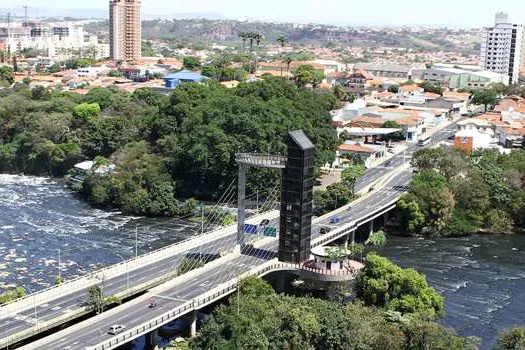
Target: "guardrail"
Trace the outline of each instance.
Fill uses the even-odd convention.
[[[188,302],[149,321],[117,335],[92,347],[86,347],[86,350],[108,350],[129,342],[134,339],[159,328],[163,325],[172,321],[192,311],[198,310],[220,299],[236,290],[239,283],[244,278],[255,275],[263,275],[273,271],[285,269],[294,269],[297,265],[283,263],[273,260],[263,264],[253,270],[247,272],[239,276],[224,284],[218,286],[209,292],[204,294],[200,297]]]
[[[0,305],[0,319],[6,318],[25,310],[32,308],[36,304],[45,303],[58,297],[70,294],[97,284],[102,279],[108,279],[123,275],[144,266],[194,248],[211,239],[218,238],[226,234],[236,232],[236,225],[230,225],[230,226],[222,228],[196,236],[187,239],[157,250],[143,254],[138,257],[115,264],[76,278],[66,281],[59,285],[50,287],[33,294],[28,295],[6,304]],[[249,219],[249,220],[259,221],[263,219],[273,219],[279,216],[279,211],[271,211]]]

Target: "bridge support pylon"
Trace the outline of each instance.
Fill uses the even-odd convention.
[[[192,317],[190,327],[190,337],[192,338],[196,336],[197,334],[197,328],[198,310],[197,312],[196,310],[192,312]]]
[[[246,204],[245,202],[246,180],[246,165],[243,163],[238,163],[238,200],[237,231],[236,252],[240,253],[244,245],[244,236],[245,214],[245,208]]]
[[[145,335],[145,348],[148,350],[157,350],[159,349],[158,344],[158,332],[159,331],[155,330]]]

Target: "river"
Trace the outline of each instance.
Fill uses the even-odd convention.
[[[29,290],[35,291],[52,285],[58,274],[58,257],[60,248],[61,274],[66,279],[81,275],[100,267],[119,262],[134,256],[136,242],[139,254],[147,252],[184,239],[199,231],[198,224],[178,219],[149,219],[125,216],[115,212],[109,212],[92,208],[68,189],[65,185],[46,178],[9,175],[0,175],[0,290],[15,286],[22,285]]]
[[[0,175],[0,290],[21,284],[35,291],[51,285],[58,274],[58,249],[61,249],[61,273],[66,279],[81,275],[95,268],[118,262],[134,255],[136,226],[139,254],[185,239],[198,231],[198,225],[182,220],[137,218],[91,208],[62,184],[45,178],[8,175]],[[517,324],[525,324],[525,315],[522,310],[525,303],[525,236],[517,235],[509,237],[476,236],[467,238],[425,239],[389,237],[387,245],[379,252],[404,267],[412,267],[426,275],[430,284],[445,296],[445,315],[441,321],[446,325],[454,328],[462,335],[483,338],[483,349],[489,349],[499,330]]]

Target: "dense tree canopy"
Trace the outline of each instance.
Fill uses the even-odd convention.
[[[359,297],[363,299],[367,305],[373,305],[381,307],[385,307],[392,311],[396,311],[403,314],[412,313],[418,314],[428,317],[434,317],[442,313],[444,305],[442,297],[431,287],[427,283],[426,278],[413,269],[403,269],[391,262],[387,259],[373,254],[369,254],[366,259],[366,263],[364,271],[358,280],[357,287]]]
[[[277,295],[270,286],[261,280],[255,278],[251,278],[243,282],[239,298],[232,296],[228,306],[220,306],[213,316],[202,328],[200,334],[190,342],[190,349],[199,350],[251,349],[258,350],[281,349],[342,350],[374,349],[405,350],[428,349],[445,350],[475,349],[475,342],[470,339],[458,337],[454,332],[438,324],[415,315],[396,315],[377,308],[364,306],[359,303],[344,305],[333,302],[312,298]]]
[[[129,213],[155,215],[172,215],[190,210],[176,199],[195,197],[206,199],[217,198],[236,175],[235,153],[258,151],[284,154],[286,150],[286,135],[290,130],[303,129],[316,146],[316,160],[318,164],[331,163],[338,143],[335,130],[331,126],[330,111],[338,101],[332,94],[299,89],[294,84],[280,78],[268,78],[262,81],[241,84],[236,88],[228,89],[214,82],[206,84],[182,84],[169,97],[141,88],[130,94],[115,88],[94,88],[84,96],[68,93],[43,91],[34,95],[26,86],[16,90],[8,89],[0,90],[0,171],[59,176],[66,175],[76,162],[103,156],[116,166],[114,174],[94,174],[86,180],[83,192],[96,205],[115,207]],[[270,189],[279,174],[269,171],[254,171],[248,189],[253,188],[252,182]]]
[[[497,233],[511,232],[514,227],[525,228],[525,150],[515,150],[508,154],[501,154],[496,150],[475,151],[472,155],[450,148],[442,147],[420,150],[414,154],[411,164],[420,171],[412,180],[409,193],[402,198],[398,204],[398,218],[403,230],[412,233],[427,232],[431,234],[462,235],[468,234],[481,230]]]

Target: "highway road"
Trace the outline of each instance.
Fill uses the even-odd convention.
[[[412,174],[410,171],[405,171],[389,183],[387,187],[380,190],[345,212],[337,215],[341,218],[341,224],[354,220],[367,214],[372,210],[390,201],[405,190]],[[53,319],[75,309],[82,308],[86,297],[86,291],[78,291],[41,305],[37,305],[37,317],[40,322]],[[168,258],[129,272],[129,282],[130,286],[136,286],[154,278],[163,276],[175,269],[182,256],[189,251]],[[34,326],[34,309],[30,308],[13,317],[0,319],[0,340],[28,328]],[[382,165],[368,170],[356,185],[356,191],[362,189],[372,182],[379,179],[396,168],[402,165],[404,160],[403,153],[393,157]],[[219,253],[234,247],[236,235],[232,227],[232,232],[210,242],[205,242],[197,249],[189,250],[193,252]],[[133,301],[119,307],[124,309],[123,314],[116,318],[111,318],[108,322],[97,325],[97,329],[105,330],[113,323],[135,324],[149,313],[139,312],[141,315],[126,317],[128,307],[125,307]],[[117,277],[104,281],[104,287],[107,296],[126,290],[128,277],[124,274]],[[193,290],[193,296],[203,293],[199,291],[212,289],[212,283],[219,284],[213,278],[213,271],[211,277],[207,275],[195,280],[198,285],[206,281],[211,282]],[[454,124],[438,132],[433,136],[432,145],[448,138],[454,131]],[[227,265],[236,266],[248,266],[259,258],[248,256],[241,256],[239,261]],[[312,239],[319,236],[320,226],[330,226],[329,219],[312,226]],[[167,308],[173,308],[179,305],[172,300],[160,301],[156,310],[163,310],[165,303],[169,304]],[[408,162],[413,152],[421,147],[413,146],[407,149],[405,156]],[[186,285],[178,292],[183,301],[186,297]],[[276,240],[266,248],[274,251],[278,250]],[[104,336],[99,334],[100,337],[93,337],[91,343],[104,340]],[[79,337],[78,344],[87,344],[82,341]],[[48,349],[61,349],[57,345]],[[270,225],[278,226],[274,220]],[[93,319],[103,318],[103,314]],[[72,338],[68,335],[68,341],[77,338]],[[90,337],[85,337],[86,341]],[[189,287],[188,291],[193,288]],[[94,333],[90,333],[92,337]]]
[[[159,315],[174,309],[237,276],[270,259],[269,255],[263,256],[258,252],[259,256],[247,255],[236,256],[224,264],[209,269],[203,268],[201,273],[190,280],[173,287],[171,286],[162,293],[156,293],[150,292],[136,300],[131,301],[120,306],[108,313],[104,313],[74,326],[21,348],[21,350],[40,349],[55,349],[70,350],[83,349],[87,346],[93,346],[112,337],[106,332],[113,324],[123,324],[129,329],[144,323]],[[398,197],[405,191],[412,175],[411,170],[405,170],[395,177],[382,188],[374,192],[340,216],[341,220],[340,225],[351,222],[357,218],[366,216],[376,209],[386,205]],[[258,249],[276,252],[278,247],[278,240],[274,239]],[[314,225],[312,239],[319,237],[319,226],[324,225],[329,225],[329,219]],[[157,307],[148,309],[149,300],[156,299]]]

